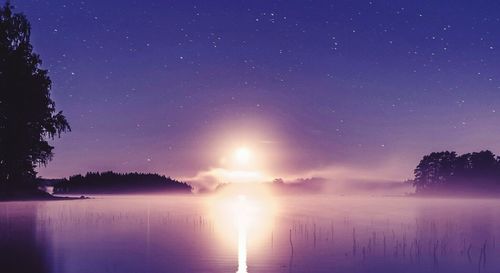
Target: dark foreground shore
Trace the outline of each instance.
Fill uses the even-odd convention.
[[[0,192],[0,202],[15,201],[49,201],[66,200],[85,199],[89,198],[84,196],[76,197],[65,197],[55,196],[43,191],[39,190],[32,190],[28,191],[18,191]]]

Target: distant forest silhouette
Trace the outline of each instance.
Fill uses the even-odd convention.
[[[500,158],[490,151],[486,150],[484,151],[476,152],[459,155],[455,152],[451,151],[435,152],[424,156],[414,171],[415,178],[411,182],[416,189],[416,194],[467,194],[496,195],[500,194]]]
[[[135,193],[148,193],[177,192],[190,193],[192,189],[190,185],[159,174],[143,173],[128,173],[122,174],[109,171],[110,172],[90,172],[85,175],[75,175],[61,181],[54,186],[54,193],[85,194],[91,193],[96,194]]]

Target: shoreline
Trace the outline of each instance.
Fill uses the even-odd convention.
[[[3,192],[0,193],[0,202],[5,202],[28,201],[57,201],[66,200],[87,199],[91,199],[83,195],[76,197],[55,196],[46,192],[39,190],[35,190],[33,191],[25,191]]]
[[[78,197],[65,197],[53,196],[51,197],[10,197],[6,198],[2,197],[0,199],[0,203],[9,202],[22,202],[27,201],[25,202],[34,201],[58,201],[73,200],[77,200],[92,199],[92,198],[84,196]]]

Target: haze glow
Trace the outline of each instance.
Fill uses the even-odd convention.
[[[74,131],[53,142],[56,148],[53,163],[39,169],[40,176],[56,178],[89,171],[156,172],[179,178],[197,177],[220,167],[221,148],[233,148],[231,141],[256,145],[255,152],[265,151],[265,168],[256,168],[271,177],[305,177],[309,174],[329,174],[342,172],[342,176],[372,175],[385,180],[402,180],[410,177],[421,156],[432,151],[453,150],[461,153],[486,149],[499,153],[500,117],[499,72],[500,68],[500,30],[497,1],[484,1],[479,5],[470,1],[430,1],[423,4],[412,1],[321,1],[293,3],[274,1],[198,1],[156,2],[124,0],[118,5],[110,1],[28,1],[12,1],[29,18],[32,25],[32,41],[53,81],[52,94],[58,108],[63,110]]]

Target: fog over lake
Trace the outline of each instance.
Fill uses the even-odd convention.
[[[178,196],[99,196],[94,199],[65,201],[0,202],[0,254],[2,272],[121,272],[384,272],[500,272],[498,239],[500,235],[500,200],[488,199],[441,199],[402,197],[366,197],[325,195],[279,196],[265,197],[250,194],[246,196],[185,195]]]

